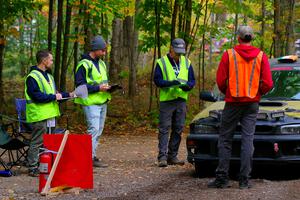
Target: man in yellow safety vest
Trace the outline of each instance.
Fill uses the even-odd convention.
[[[184,127],[186,114],[186,102],[188,99],[188,93],[195,86],[195,81],[193,69],[190,60],[183,55],[186,53],[186,45],[183,39],[177,38],[172,41],[169,53],[165,56],[157,60],[154,77],[154,82],[160,90],[160,94],[159,133],[158,138],[159,142],[158,147],[159,150],[158,155],[158,167],[167,167],[167,165],[184,165],[184,161],[177,159],[178,151],[181,139],[181,135]],[[169,130],[171,127],[171,134],[169,140]]]
[[[39,50],[36,55],[37,65],[31,67],[30,72],[27,76],[25,82],[26,113],[26,121],[31,124],[32,130],[32,135],[28,152],[29,176],[38,176],[39,173],[38,168],[38,157],[39,149],[43,143],[43,133],[47,133],[49,129],[47,127],[51,128],[55,128],[55,117],[60,116],[59,106],[57,101],[63,98],[68,97],[73,97],[75,93],[58,92],[55,85],[54,79],[50,72],[52,67],[53,61],[53,57],[50,51],[44,50]]]
[[[76,69],[75,78],[75,82],[76,86],[82,85],[86,85],[88,90],[88,97],[84,99],[82,98],[77,98],[74,102],[82,105],[85,115],[87,123],[87,131],[92,137],[92,149],[93,167],[107,167],[107,165],[97,157],[97,149],[99,142],[100,137],[103,131],[104,126],[106,117],[107,109],[107,102],[112,99],[109,90],[111,88],[108,84],[108,73],[107,68],[105,64],[101,59],[106,53],[107,44],[101,36],[95,36],[91,41],[91,49],[88,53],[83,55],[81,60],[78,64]]]

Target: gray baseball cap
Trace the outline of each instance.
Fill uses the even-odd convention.
[[[173,40],[171,44],[171,45],[173,48],[175,52],[175,53],[180,54],[185,54],[186,52],[185,47],[186,49],[186,45],[184,40],[180,38],[177,38]]]
[[[245,25],[242,26],[239,26],[237,30],[237,34],[240,38],[244,40],[248,38],[246,38],[247,34],[249,36],[251,36],[251,41],[254,37],[253,29],[249,26]]]
[[[96,37],[92,38],[90,45],[91,45],[91,49],[92,51],[101,50],[105,49],[107,45],[106,44],[106,43],[103,38],[104,37],[97,35],[99,36],[94,36]]]

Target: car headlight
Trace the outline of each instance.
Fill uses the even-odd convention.
[[[208,125],[200,124],[196,124],[194,127],[194,132],[199,133],[207,134],[209,133],[218,134],[218,129],[216,127]]]
[[[298,124],[294,124],[296,125],[285,125],[280,127],[280,132],[283,134],[300,134],[300,125]]]

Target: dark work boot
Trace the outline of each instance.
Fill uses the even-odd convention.
[[[228,188],[230,187],[229,182],[229,180],[227,176],[223,175],[217,175],[215,179],[214,180],[209,182],[207,186],[209,187],[207,188]]]
[[[172,159],[168,159],[167,162],[168,165],[183,165],[186,163],[182,160],[180,160],[176,157]]]
[[[28,175],[32,177],[38,177],[39,175],[39,169],[37,168],[33,168],[28,170]]]
[[[167,161],[165,160],[159,160],[158,163],[158,167],[167,167]]]
[[[249,183],[249,179],[247,177],[241,176],[239,179],[239,188],[242,189],[247,189],[252,187],[253,186]]]
[[[99,160],[97,157],[94,157],[93,160],[93,167],[105,168],[109,166],[108,165]]]

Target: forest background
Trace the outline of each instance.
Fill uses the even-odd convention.
[[[258,47],[265,51],[269,57],[277,57],[290,54],[296,54],[295,41],[300,39],[300,0],[200,0],[196,1],[188,0],[0,0],[0,111],[1,115],[15,116],[14,98],[24,98],[24,80],[31,66],[36,64],[35,57],[36,50],[45,49],[52,51],[54,58],[53,74],[58,90],[63,91],[72,91],[74,87],[74,70],[82,54],[88,51],[90,39],[95,35],[99,34],[103,36],[109,45],[107,54],[103,59],[108,66],[110,83],[120,83],[124,90],[113,93],[113,97],[108,109],[108,130],[119,130],[143,127],[142,132],[157,126],[158,120],[158,90],[153,83],[153,72],[157,59],[164,55],[168,52],[171,41],[177,37],[183,38],[187,44],[187,55],[192,62],[196,77],[197,84],[190,94],[188,105],[187,125],[193,116],[205,106],[198,98],[200,90],[209,90],[214,87],[216,70],[223,51],[228,48],[232,47],[237,43],[236,28],[240,25],[247,24],[253,27],[255,34],[253,45]],[[61,109],[71,117],[70,129],[76,131],[84,131],[83,116],[80,107],[69,101],[61,104]]]

